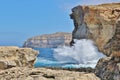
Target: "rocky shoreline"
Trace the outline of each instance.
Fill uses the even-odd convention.
[[[96,77],[94,73],[80,72],[73,71],[63,70],[56,70],[44,68],[36,68],[20,67],[17,67],[13,68],[5,70],[0,71],[0,80],[101,80],[97,77]]]
[[[0,80],[101,80],[97,77],[96,77],[91,68],[88,68],[88,70],[84,68],[82,69],[70,69],[54,68],[34,68],[34,66],[33,66],[38,53],[38,51],[36,51],[30,48],[26,48],[12,47],[8,46],[10,47],[0,47]]]
[[[21,48],[13,46],[0,47],[0,80],[120,80],[120,30],[120,3],[113,3],[109,4],[105,4],[93,6],[78,6],[72,9],[72,11],[71,18],[72,18],[74,22],[75,28],[72,34],[72,38],[75,39],[90,39],[94,41],[96,46],[98,47],[100,51],[104,53],[108,57],[100,59],[97,64],[95,70],[83,68],[84,69],[71,69],[51,68],[34,68],[34,62],[35,62],[38,51],[34,50],[30,48]],[[71,41],[71,46],[73,43],[73,41]]]

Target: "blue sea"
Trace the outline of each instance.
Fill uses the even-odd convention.
[[[54,53],[53,49],[51,48],[34,48],[34,49],[39,51],[41,53],[38,54],[36,62],[34,66],[37,67],[59,67],[63,65],[61,64],[53,57]]]
[[[102,53],[99,52],[96,46],[94,46],[93,42],[89,40],[76,40],[76,44],[75,42],[74,46],[71,47],[67,46],[63,46],[56,48],[34,48],[34,49],[39,51],[40,52],[37,57],[36,61],[34,65],[36,67],[52,67],[67,68],[75,68],[86,67],[90,67],[94,68],[95,67],[97,63],[100,58],[105,57]]]

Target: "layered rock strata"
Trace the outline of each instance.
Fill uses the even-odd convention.
[[[120,80],[120,59],[117,59],[117,57],[114,61],[111,57],[108,57],[100,59],[98,63],[97,64],[95,71],[95,73],[99,78],[100,76],[101,80]]]
[[[73,19],[75,28],[74,29],[72,34],[72,38],[75,39],[90,39],[94,41],[96,46],[97,46],[99,50],[108,56],[110,56],[112,54],[117,53],[115,52],[119,53],[120,48],[119,44],[120,45],[119,41],[120,39],[120,35],[119,30],[120,32],[119,25],[119,21],[118,21],[120,17],[120,3],[113,3],[109,4],[105,4],[92,6],[93,5],[89,6],[77,6],[72,9],[71,19]],[[70,42],[73,43],[73,42],[74,41]]]
[[[73,19],[75,28],[74,29],[72,34],[72,38],[75,39],[89,39],[93,40],[95,44],[101,52],[102,52],[109,57],[100,59],[97,64],[95,70],[95,74],[103,80],[120,80],[120,3],[109,3],[111,4],[106,4],[91,6],[93,5],[87,6],[78,6],[73,8],[72,10],[71,19]],[[71,44],[74,43],[72,39]]]
[[[24,47],[28,47],[37,48],[35,47],[40,48],[56,48],[56,47],[65,45],[69,46],[69,44],[72,38],[72,34],[70,33],[59,32],[57,33],[51,34],[47,34],[43,35],[30,38],[27,40],[26,41],[23,46]]]

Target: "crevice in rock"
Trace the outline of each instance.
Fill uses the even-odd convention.
[[[56,79],[55,78],[55,76],[51,75],[44,74],[43,77],[48,78]]]

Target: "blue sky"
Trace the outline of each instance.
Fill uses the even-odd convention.
[[[22,45],[25,40],[30,37],[43,34],[55,33],[56,32],[72,32],[74,26],[72,21],[69,17],[69,15],[71,12],[71,8],[78,5],[96,4],[112,2],[120,2],[120,0],[0,0],[0,45]]]

